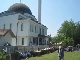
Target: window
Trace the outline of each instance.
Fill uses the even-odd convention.
[[[30,41],[31,43],[31,39],[30,37]]]
[[[29,40],[29,45],[32,45],[32,42],[30,37]]]
[[[35,27],[35,34],[36,32],[36,25]]]
[[[38,26],[37,29],[36,27],[37,31],[36,32],[38,33]]]
[[[23,22],[21,25],[21,31],[23,31]]]
[[[44,29],[42,29],[42,35],[44,35]]]
[[[32,24],[32,33],[34,30],[34,26]]]
[[[22,45],[24,45],[24,38],[22,38]]]
[[[31,24],[30,26],[30,32],[31,30]]]
[[[10,25],[10,31],[12,27],[12,22]]]
[[[40,30],[39,34],[41,34],[41,28],[39,28],[39,32]]]
[[[5,23],[4,25],[4,30],[5,28]]]
[[[33,32],[34,30],[34,26],[32,25],[30,25],[30,31]]]

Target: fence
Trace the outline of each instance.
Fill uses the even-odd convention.
[[[26,52],[26,51],[30,51],[32,46],[9,46],[9,47],[7,47],[8,49],[6,54],[4,60],[19,60],[19,55],[17,55],[18,53],[17,54],[15,53],[16,50],[20,51],[20,52]],[[33,46],[34,47],[34,50],[37,50],[39,48],[39,49],[43,49],[49,47],[49,45],[39,45],[39,46]],[[0,46],[0,53],[3,49],[6,49],[6,46]],[[16,55],[16,56],[15,56]]]
[[[10,48],[10,52],[14,52],[16,50],[23,52],[26,51],[30,51],[31,50],[31,46],[11,46]],[[39,49],[43,49],[49,46],[47,45],[41,45],[37,46],[33,46],[35,51],[36,50],[39,48]],[[6,46],[0,46],[0,52],[4,49],[6,49]]]

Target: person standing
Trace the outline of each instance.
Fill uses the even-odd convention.
[[[64,60],[64,50],[62,42],[60,44],[59,42],[58,54],[58,60]]]
[[[32,44],[30,51],[31,56],[35,55],[34,54],[34,46]]]

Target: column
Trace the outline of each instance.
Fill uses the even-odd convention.
[[[26,46],[29,46],[29,37],[27,37],[26,40]]]
[[[46,46],[47,44],[47,39],[46,41]]]
[[[47,44],[47,37],[46,39],[46,46]]]

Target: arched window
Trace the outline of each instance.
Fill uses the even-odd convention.
[[[21,25],[21,31],[23,31],[23,22]]]

